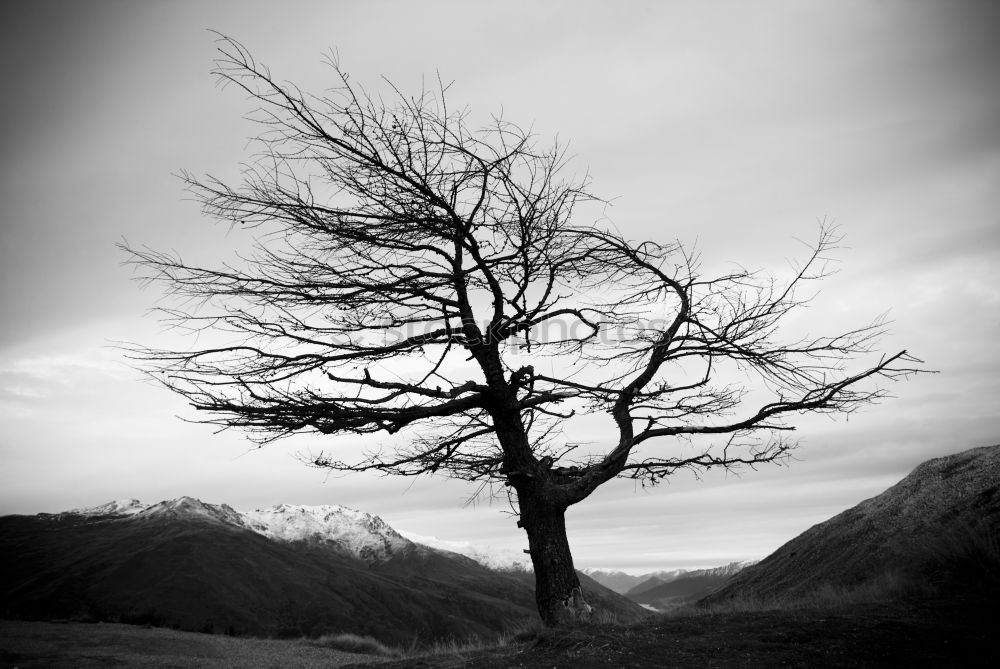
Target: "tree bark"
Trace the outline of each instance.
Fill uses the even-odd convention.
[[[578,576],[575,570],[566,532],[564,508],[530,496],[519,500],[521,518],[519,525],[525,529],[529,542],[529,550],[535,574],[537,608],[544,624],[549,627],[569,625],[589,618],[593,610],[584,597]]]
[[[523,423],[516,391],[504,378],[499,356],[494,348],[484,350],[480,363],[489,385],[497,397],[488,407],[494,422],[496,434],[504,453],[503,474],[516,491],[520,516],[518,523],[527,533],[531,560],[534,568],[536,603],[543,624],[550,627],[571,624],[589,618],[593,610],[585,600],[573,562],[565,527],[565,510],[580,498],[567,497],[567,491],[549,480],[550,470],[535,458]]]

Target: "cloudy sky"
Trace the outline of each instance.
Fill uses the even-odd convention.
[[[450,2],[22,2],[6,4],[0,51],[4,67],[0,159],[0,513],[53,512],[132,496],[150,502],[186,494],[243,509],[282,503],[342,504],[378,514],[393,526],[421,534],[517,548],[527,543],[501,503],[466,503],[475,490],[451,480],[329,476],[301,465],[294,455],[316,441],[286,442],[252,453],[241,436],[181,421],[190,414],[180,399],[143,382],[110,343],[122,340],[156,344],[161,329],[147,314],[158,293],[137,288],[114,245],[121,239],[202,259],[223,254],[238,241],[202,217],[173,174],[182,169],[234,178],[256,129],[242,118],[249,105],[236,90],[219,90],[209,73],[214,55],[213,29],[238,38],[279,77],[319,91],[331,82],[321,56],[333,47],[354,81],[375,85],[383,74],[408,91],[436,72],[455,82],[450,97],[484,122],[494,112],[570,143],[577,171],[590,170],[594,192],[614,202],[606,214],[627,237],[696,242],[708,265],[784,268],[825,216],[847,236],[839,268],[807,313],[815,330],[861,324],[889,309],[893,330],[881,344],[887,353],[906,348],[939,372],[892,387],[895,398],[844,421],[801,420],[801,446],[790,466],[696,480],[686,473],[651,491],[625,481],[607,486],[569,513],[570,538],[578,566],[641,570],[715,565],[765,555],[806,528],[885,489],[925,459],[1000,441],[1000,95],[995,2],[792,0],[757,2]],[[321,446],[351,448],[350,440],[327,440]]]

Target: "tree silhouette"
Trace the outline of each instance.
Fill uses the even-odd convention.
[[[338,87],[318,97],[278,81],[237,42],[221,37],[215,75],[246,92],[257,106],[251,117],[261,124],[260,149],[238,187],[184,173],[183,179],[208,216],[249,230],[255,246],[240,261],[212,268],[187,264],[175,255],[125,246],[142,279],[163,284],[181,306],[161,309],[166,320],[183,329],[216,333],[223,343],[183,351],[131,348],[145,370],[208,416],[204,422],[244,429],[261,444],[296,433],[393,435],[382,448],[355,456],[322,451],[307,458],[314,466],[353,472],[374,470],[404,476],[437,473],[489,485],[508,494],[528,539],[540,616],[549,626],[589,615],[567,541],[564,512],[616,476],[656,483],[680,469],[731,468],[780,461],[792,447],[787,419],[802,413],[847,413],[884,396],[873,381],[911,374],[918,362],[904,351],[848,369],[848,363],[871,354],[884,327],[882,320],[830,336],[781,339],[778,327],[804,302],[802,287],[826,276],[826,258],[838,243],[836,231],[826,226],[790,280],[740,269],[711,279],[701,275],[697,258],[680,243],[636,242],[602,226],[574,222],[574,207],[594,199],[585,180],[566,177],[566,156],[559,144],[543,147],[529,131],[496,117],[483,130],[470,130],[467,112],[448,107],[444,84],[409,97],[389,83],[390,101],[364,91],[331,59]],[[570,442],[561,429],[568,419],[602,415],[615,436],[606,446]]]

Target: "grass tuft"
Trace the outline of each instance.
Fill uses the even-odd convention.
[[[932,567],[932,577],[941,582],[973,584],[980,588],[986,587],[994,589],[1000,587],[1000,528],[984,524],[974,525],[966,523],[957,523],[921,543],[920,549],[926,561]]]
[[[369,636],[362,636],[350,633],[342,633],[338,634],[328,634],[307,641],[311,645],[348,652],[394,658],[403,657],[404,653],[397,649],[388,646]]]
[[[506,648],[512,645],[527,643],[535,640],[542,630],[540,621],[526,620],[514,624],[506,630],[495,637],[488,637],[470,636],[463,639],[452,638],[435,640],[431,644],[419,646],[415,645],[408,651],[404,653],[404,657],[411,658],[439,655],[447,655],[460,657],[467,654],[490,650]]]
[[[465,638],[449,638],[430,641],[414,639],[408,648],[400,648],[387,645],[371,637],[349,633],[327,634],[314,639],[303,639],[304,643],[314,646],[393,659],[403,659],[410,660],[435,656],[450,656],[459,658],[472,653],[505,648],[514,645],[528,643],[537,639],[542,629],[539,621],[526,620],[511,625],[507,630],[495,637],[470,636]]]
[[[682,617],[736,613],[755,613],[767,611],[782,611],[810,609],[840,609],[869,604],[884,604],[915,596],[925,596],[931,593],[931,588],[926,582],[910,573],[897,570],[888,571],[857,584],[843,585],[824,583],[809,592],[767,597],[754,594],[738,593],[722,601],[698,602],[680,607],[664,614],[669,617]]]

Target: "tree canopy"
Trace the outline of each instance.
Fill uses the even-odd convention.
[[[225,344],[178,351],[135,347],[132,352],[158,381],[184,397],[214,425],[245,430],[261,444],[298,432],[328,435],[384,433],[384,446],[360,455],[327,449],[308,458],[315,467],[406,475],[435,473],[504,486],[519,510],[538,580],[540,613],[548,624],[585,610],[562,525],[562,512],[616,476],[656,483],[681,468],[753,466],[782,459],[794,447],[792,418],[805,413],[848,413],[885,396],[878,380],[893,380],[917,371],[919,362],[904,351],[880,356],[875,351],[885,326],[882,319],[824,336],[785,337],[788,316],[809,302],[809,286],[829,275],[827,261],[840,240],[836,229],[822,224],[807,254],[787,281],[745,269],[705,277],[697,257],[684,243],[627,239],[611,226],[578,220],[580,206],[597,201],[586,178],[571,175],[565,150],[500,117],[473,129],[468,111],[448,106],[446,84],[408,96],[387,81],[388,97],[370,94],[330,59],[337,86],[318,96],[279,81],[239,43],[222,37],[215,74],[245,92],[257,106],[251,115],[261,126],[258,152],[236,187],[210,177],[182,176],[208,217],[250,231],[254,249],[236,262],[213,267],[190,265],[174,254],[127,247],[142,279],[162,284],[178,304],[161,310],[176,327],[225,335]],[[560,428],[580,416],[606,417],[610,438],[606,443],[574,444]],[[716,437],[701,448],[679,448],[685,438]]]

